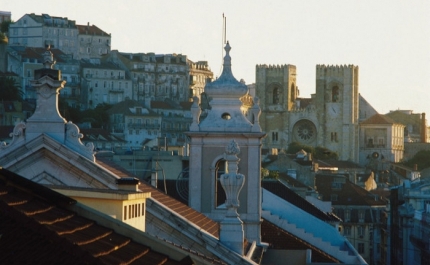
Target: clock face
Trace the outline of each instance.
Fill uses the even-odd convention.
[[[294,137],[296,141],[306,143],[310,143],[316,140],[316,129],[313,123],[308,120],[301,120],[294,125],[293,130]]]

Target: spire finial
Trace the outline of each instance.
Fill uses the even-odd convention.
[[[231,49],[231,47],[228,41],[227,42],[224,48],[224,49],[226,52],[225,56],[224,56],[223,73],[226,67],[229,68],[230,73],[231,71],[231,58],[229,54]]]
[[[53,59],[53,55],[51,51],[50,50],[51,48],[49,44],[46,48],[46,50],[43,55],[43,62],[44,68],[48,69],[52,69],[53,67],[53,65],[57,62]]]

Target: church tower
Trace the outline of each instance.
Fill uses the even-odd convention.
[[[237,213],[243,225],[244,236],[250,242],[261,243],[260,227],[261,219],[261,183],[260,179],[261,163],[261,152],[262,140],[265,135],[259,124],[260,109],[258,105],[258,99],[254,98],[254,105],[250,110],[250,120],[247,119],[241,110],[242,103],[240,99],[248,92],[247,86],[234,78],[231,68],[230,47],[228,41],[225,47],[226,53],[224,58],[223,71],[220,77],[213,82],[206,84],[205,91],[211,99],[210,105],[211,107],[206,118],[200,122],[200,109],[198,100],[196,96],[191,110],[194,119],[188,134],[190,138],[189,206],[221,223],[221,232],[223,228],[223,221],[228,213],[228,202],[229,195],[224,190],[220,182],[220,177],[233,174],[244,176],[244,182],[238,196]],[[233,154],[225,148],[232,142],[238,146],[234,161],[228,158]],[[232,168],[237,168],[237,172],[232,172]],[[233,167],[233,163],[239,165]]]
[[[260,106],[262,110],[262,113],[260,121],[262,128],[267,132],[268,136],[264,141],[264,146],[271,148],[284,148],[288,143],[288,131],[289,129],[288,112],[296,107],[296,100],[298,96],[298,90],[296,84],[296,67],[293,65],[272,65],[256,65],[256,94],[260,99]]]
[[[316,65],[316,94],[315,101],[319,123],[322,129],[319,135],[319,141],[320,145],[338,153],[340,160],[346,160],[358,162],[358,154],[359,148],[358,141],[359,125],[358,127],[359,115],[359,98],[358,85],[359,71],[358,66],[351,65],[337,66]]]

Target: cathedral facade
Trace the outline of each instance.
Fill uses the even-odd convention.
[[[263,140],[263,147],[268,148],[286,149],[290,143],[296,142],[315,147],[319,146],[327,148],[339,154],[339,159],[358,162],[359,142],[359,105],[360,97],[358,89],[358,79],[359,67],[352,65],[332,66],[316,65],[316,92],[309,98],[300,98],[296,78],[296,67],[292,65],[269,66],[265,65],[256,65],[256,95],[260,100],[261,113],[260,122],[262,129],[267,133],[267,137]]]

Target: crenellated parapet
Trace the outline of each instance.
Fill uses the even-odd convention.
[[[340,77],[345,75],[346,74],[351,74],[355,71],[358,71],[358,66],[352,65],[353,64],[345,65],[327,65],[321,64],[323,65],[317,65],[316,68],[316,76],[317,78],[327,76],[336,76]]]
[[[293,70],[297,69],[295,65],[285,64],[278,65],[280,64],[275,65],[271,65],[261,64],[260,65],[256,65],[256,70],[257,72],[262,70],[267,71],[275,71],[281,72],[285,71],[285,69]]]

